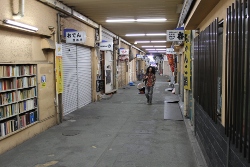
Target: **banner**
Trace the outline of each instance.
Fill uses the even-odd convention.
[[[185,30],[185,34],[184,49],[185,47],[184,56],[184,89],[189,90],[191,90],[191,36],[190,38],[191,34],[191,30]]]
[[[62,60],[62,46],[61,44],[57,44],[56,47],[56,75],[57,91],[59,93],[63,93],[63,69],[62,65],[63,67]]]

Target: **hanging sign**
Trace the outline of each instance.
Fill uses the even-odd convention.
[[[172,42],[176,41],[177,42],[184,41],[184,30],[167,30],[167,40],[168,42]]]
[[[139,59],[143,59],[143,55],[137,54],[136,53],[136,57]]]
[[[86,33],[83,31],[74,31],[72,32],[66,32],[66,43],[84,43],[86,40]]]
[[[173,48],[167,48],[166,50],[166,54],[176,54],[176,53]]]
[[[108,51],[113,51],[113,42],[101,42],[99,46],[101,48],[99,49],[103,51],[110,50]]]
[[[128,55],[129,53],[129,49],[119,49],[119,54],[122,55]]]
[[[191,31],[189,30],[185,30],[185,36],[184,49],[185,47],[184,56],[184,89],[189,90],[191,90],[191,42],[190,44],[191,37],[190,39]]]

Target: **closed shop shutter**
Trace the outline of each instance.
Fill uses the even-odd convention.
[[[92,102],[92,93],[91,89],[92,85],[91,64],[91,50],[88,48],[77,46],[77,67],[78,85],[78,108],[80,108]]]
[[[63,111],[63,115],[65,115],[74,111],[77,109],[77,86],[78,88],[77,81],[77,62],[76,51],[76,47],[75,45],[67,44],[63,43],[62,46],[63,56],[62,54],[63,67],[64,91],[62,95]]]

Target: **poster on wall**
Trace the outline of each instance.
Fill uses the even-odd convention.
[[[57,91],[59,93],[63,93],[63,69],[62,65],[63,67],[62,60],[62,46],[61,44],[57,44],[56,47],[56,75]]]
[[[46,86],[46,75],[42,75],[41,78],[42,89],[43,88],[47,87]]]
[[[191,31],[189,30],[185,30],[185,36],[184,47],[185,51],[184,52],[184,89],[189,90],[191,90],[191,41],[190,43],[191,37],[190,39]]]

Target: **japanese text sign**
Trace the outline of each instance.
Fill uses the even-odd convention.
[[[72,31],[74,32],[66,32],[66,43],[84,43],[86,40],[86,33],[83,31],[78,31],[80,32],[76,31]]]
[[[184,30],[167,30],[167,41],[174,41],[179,42],[180,41],[184,41]]]

